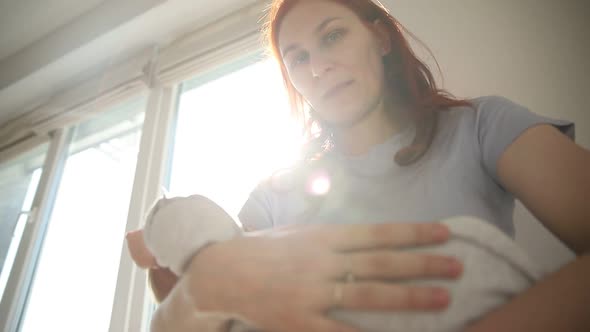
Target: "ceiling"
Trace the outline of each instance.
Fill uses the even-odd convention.
[[[45,0],[41,7],[40,2],[36,0],[15,0],[11,1],[5,0],[0,3],[0,59],[4,58],[15,53],[41,39],[46,35],[64,25],[66,25],[78,17],[91,10],[104,0]]]
[[[101,67],[115,64],[156,45],[168,42],[249,4],[257,0],[77,0],[44,0],[42,6],[38,0],[0,0],[0,127],[48,100],[53,96],[96,74]]]

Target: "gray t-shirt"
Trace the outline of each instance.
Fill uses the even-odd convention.
[[[574,123],[542,117],[505,98],[496,96],[487,96],[471,100],[473,107],[456,107],[440,112],[438,130],[430,149],[416,164],[403,167],[396,164],[393,158],[398,150],[408,145],[414,135],[411,128],[393,136],[384,142],[374,146],[365,154],[352,157],[333,151],[336,168],[312,173],[309,180],[318,179],[317,185],[325,189],[328,182],[330,187],[319,205],[314,205],[310,195],[292,185],[295,171],[287,171],[262,182],[251,194],[239,214],[240,221],[246,229],[261,229],[285,225],[307,223],[365,223],[437,221],[454,216],[473,216],[488,221],[510,236],[514,236],[513,216],[514,196],[500,185],[496,167],[498,160],[507,147],[528,128],[540,124],[551,124],[574,140]]]

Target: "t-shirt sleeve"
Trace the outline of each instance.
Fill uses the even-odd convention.
[[[569,121],[554,119],[539,115],[532,112],[525,107],[503,97],[495,96],[481,97],[475,102],[477,111],[476,120],[476,127],[477,137],[481,152],[483,164],[486,170],[495,181],[500,184],[499,178],[497,172],[497,163],[505,150],[523,133],[529,128],[541,124],[549,124],[555,127],[573,140],[575,139],[575,124]]]
[[[251,231],[265,229],[273,227],[271,204],[271,194],[269,189],[265,182],[263,182],[256,187],[251,193],[238,214],[238,218],[246,231]]]

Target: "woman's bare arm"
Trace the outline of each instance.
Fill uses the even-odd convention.
[[[504,186],[509,190],[554,234],[579,255],[575,261],[565,266],[513,300],[490,314],[470,328],[467,332],[501,331],[505,332],[514,331],[558,332],[567,331],[590,331],[590,316],[587,311],[590,306],[590,206],[588,200],[590,193],[590,152],[577,145],[549,125],[541,125],[528,130],[511,145],[499,160],[498,167],[499,175]]]
[[[151,321],[151,332],[166,332],[170,331],[179,332],[192,332],[196,331],[211,332],[227,332],[232,319],[231,314],[210,312],[200,312],[196,310],[193,302],[188,294],[187,278],[178,278],[168,270],[150,270],[150,284],[156,298],[163,296],[160,304]]]
[[[587,312],[590,305],[590,291],[589,287],[590,273],[590,255],[585,255],[541,281],[536,285],[507,304],[493,311],[464,332],[519,332],[524,331],[547,332],[578,332],[590,331],[590,317]]]

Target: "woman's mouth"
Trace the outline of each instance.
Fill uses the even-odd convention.
[[[354,82],[354,80],[349,80],[338,84],[328,90],[322,95],[322,99],[329,99],[333,97],[334,97],[342,92]]]

